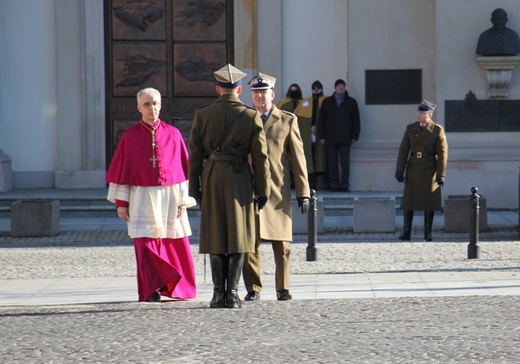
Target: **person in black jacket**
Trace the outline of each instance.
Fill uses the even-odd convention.
[[[335,83],[335,93],[324,100],[321,107],[318,128],[318,137],[321,144],[326,145],[329,168],[330,187],[329,191],[338,191],[349,192],[349,178],[350,146],[358,141],[360,132],[360,116],[357,101],[348,94],[344,80],[338,79]],[[341,162],[341,180],[339,174],[339,165]]]

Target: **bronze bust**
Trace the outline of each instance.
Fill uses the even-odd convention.
[[[504,9],[498,8],[491,13],[491,21],[494,26],[480,34],[476,50],[476,54],[484,56],[511,56],[520,53],[520,39],[517,33],[513,30],[505,26],[508,20],[507,12]]]

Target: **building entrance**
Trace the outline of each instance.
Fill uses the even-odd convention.
[[[197,107],[211,102],[216,98],[213,72],[227,63],[233,63],[233,9],[231,0],[145,0],[141,1],[129,0],[105,0],[106,105],[107,165],[109,165],[119,138],[126,129],[139,121],[140,115],[137,109],[136,93],[142,88],[153,87],[159,90],[162,95],[161,119],[179,128],[184,136],[188,136],[194,111]]]

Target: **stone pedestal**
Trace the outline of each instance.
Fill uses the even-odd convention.
[[[448,197],[448,199],[444,201],[444,207],[445,229],[446,232],[452,232],[469,233],[470,221],[470,195],[453,195]],[[479,231],[488,231],[487,212],[487,206],[486,199],[481,195],[479,202]]]
[[[293,234],[308,234],[308,214],[302,214],[297,204],[297,201],[292,201],[292,216],[293,230]],[[323,201],[318,199],[317,204],[317,233],[319,234],[324,233],[324,206]]]
[[[488,96],[491,98],[507,98],[509,95],[509,88],[511,84],[513,70],[520,61],[520,56],[477,56],[476,60],[486,71],[488,86]]]
[[[59,201],[55,200],[18,200],[11,204],[11,236],[16,237],[39,237],[54,236],[59,233]]]
[[[354,233],[389,232],[395,232],[395,198],[393,197],[384,198],[380,197],[372,198],[366,198],[358,197],[354,199],[353,206],[353,212],[354,222],[353,227]]]

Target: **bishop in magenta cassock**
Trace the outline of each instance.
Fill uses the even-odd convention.
[[[195,298],[196,292],[195,272],[188,237],[192,234],[186,210],[197,203],[188,194],[188,152],[181,134],[178,129],[160,120],[161,98],[159,91],[148,87],[137,93],[138,109],[142,115],[142,120],[124,132],[119,142],[107,173],[106,180],[109,186],[107,199],[116,205],[119,217],[127,222],[128,232],[134,243],[137,267],[137,281],[139,301],[159,302],[161,296],[180,299]]]

